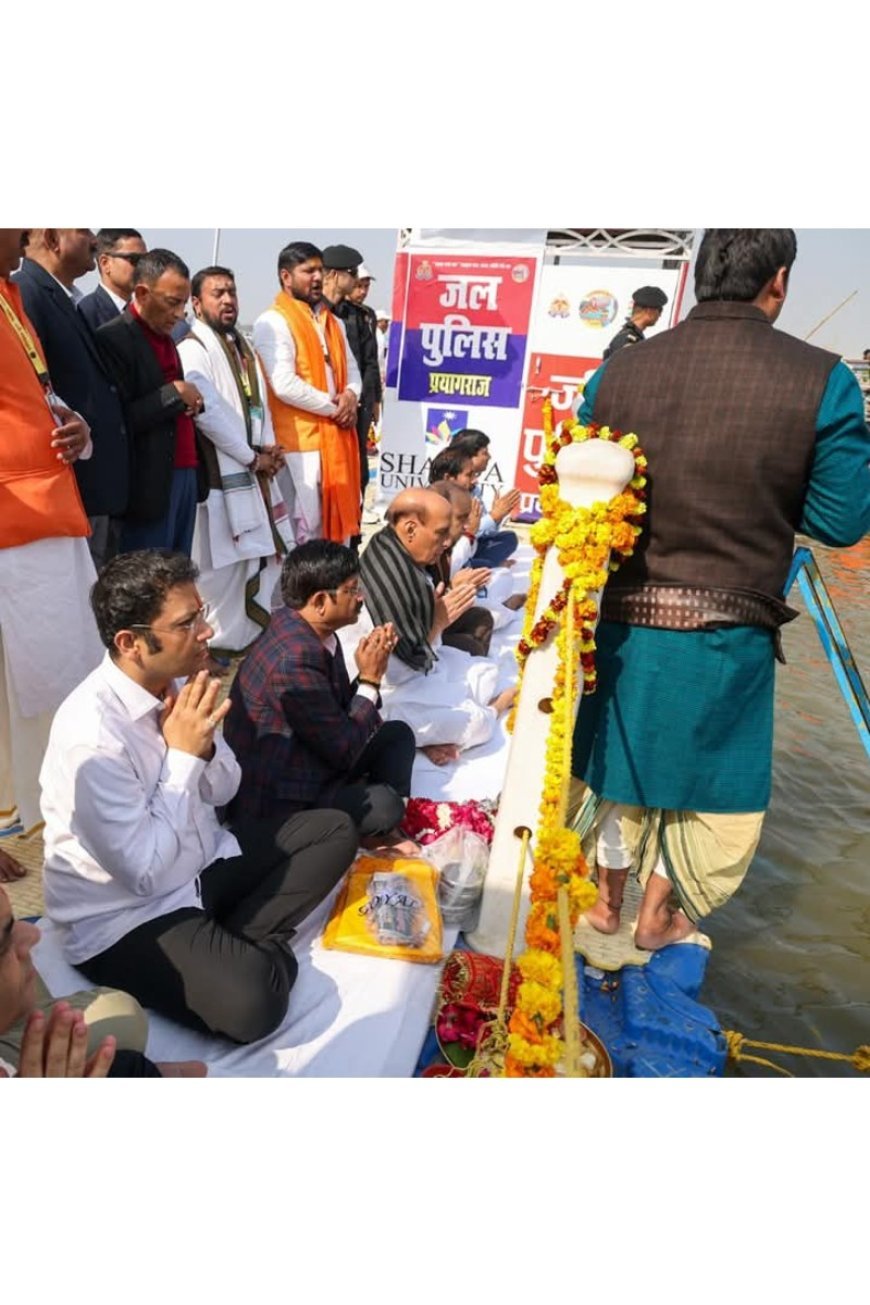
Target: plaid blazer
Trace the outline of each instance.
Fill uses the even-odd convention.
[[[230,817],[269,817],[327,805],[335,792],[347,782],[350,770],[382,722],[377,706],[355,692],[347,673],[340,642],[333,657],[301,615],[285,607],[273,613],[268,629],[260,636],[242,663],[230,692],[231,709],[224,723],[224,735],[242,767],[242,781],[229,810]]]

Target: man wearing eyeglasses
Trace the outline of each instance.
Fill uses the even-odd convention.
[[[97,570],[119,550],[120,518],[127,508],[129,485],[129,441],[118,389],[101,356],[93,331],[77,306],[82,297],[74,282],[93,268],[97,240],[90,229],[31,229],[25,258],[13,281],[19,286],[25,310],[38,333],[54,390],[72,410],[78,412],[90,427],[94,454],[88,461],[76,463],[75,473],[91,528],[89,547]]]
[[[137,267],[142,255],[146,252],[146,245],[139,232],[134,229],[100,229],[97,233],[96,259],[100,277],[100,285],[92,292],[81,299],[78,306],[79,311],[94,331],[125,310],[132,297]]]
[[[182,363],[172,336],[173,328],[183,319],[190,290],[190,273],[185,263],[171,251],[156,248],[140,258],[136,271],[133,296],[127,310],[100,328],[96,339],[120,390],[132,444],[132,475],[129,502],[121,535],[121,551],[163,547],[190,555],[198,494],[197,470],[198,460],[193,419],[203,411],[203,399],[198,389],[184,378]]]
[[[357,837],[350,817],[337,809],[234,821],[231,830],[221,825],[217,812],[233,799],[240,781],[239,763],[217,729],[230,707],[219,703],[220,682],[208,675],[208,641],[213,631],[196,585],[197,569],[188,557],[162,549],[119,555],[101,573],[90,599],[106,653],[101,664],[71,693],[56,713],[40,777],[45,828],[45,899],[48,916],[62,931],[63,955],[93,983],[132,993],[143,1005],[188,1026],[247,1044],[268,1036],[283,1022],[298,966],[287,944],[297,927],[339,882],[356,853]]]

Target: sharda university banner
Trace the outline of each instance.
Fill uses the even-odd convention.
[[[536,258],[525,257],[414,253],[410,256],[406,311],[398,381],[398,400],[403,401],[513,408],[519,405],[524,377],[527,341],[535,284]]]

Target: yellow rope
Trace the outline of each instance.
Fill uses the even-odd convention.
[[[580,1063],[581,1045],[579,1022],[579,998],[574,961],[574,947],[570,919],[570,909],[567,889],[562,885],[558,891],[558,907],[563,989],[563,1011],[566,1077],[580,1077],[582,1072]]]
[[[521,835],[521,847],[515,885],[506,949],[505,963],[503,968],[497,1018],[497,1023],[503,1023],[506,1013],[516,933],[521,905],[526,859],[532,831],[523,827]]]
[[[776,1052],[781,1054],[812,1057],[827,1060],[847,1063],[860,1072],[870,1072],[870,1045],[861,1045],[851,1054],[834,1052],[748,1039],[745,1035],[735,1031],[722,1030],[726,1041],[728,1057],[736,1063],[743,1061],[752,1062],[768,1067],[788,1076],[793,1076],[786,1070],[765,1059],[745,1053],[744,1048]]]

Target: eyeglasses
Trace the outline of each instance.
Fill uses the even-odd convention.
[[[364,586],[358,583],[345,589],[330,590],[325,592],[336,601],[338,597],[354,597],[352,598],[364,597]]]
[[[137,268],[140,261],[143,255],[139,253],[114,252],[109,254],[109,257],[121,259],[128,262],[133,268]]]
[[[132,624],[127,628],[148,630],[155,633],[182,633],[189,634],[199,626],[204,626],[208,624],[209,604],[203,603],[193,615],[168,627],[158,627],[142,624]]]

